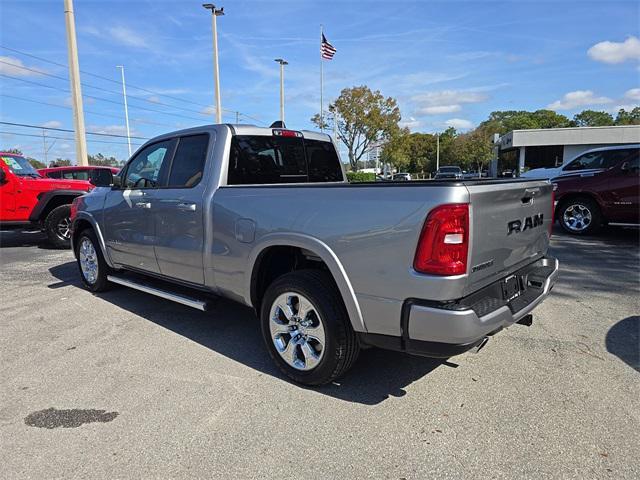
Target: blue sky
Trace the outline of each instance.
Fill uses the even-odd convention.
[[[342,88],[365,84],[399,100],[404,124],[414,131],[434,132],[452,125],[462,130],[475,126],[494,110],[551,108],[569,116],[585,108],[611,111],[640,104],[640,8],[637,1],[498,1],[340,2],[219,0],[227,15],[219,19],[220,67],[224,121],[234,122],[237,110],[243,122],[268,125],[279,116],[279,69],[273,58],[282,57],[289,61],[285,74],[287,126],[294,128],[312,128],[309,118],[319,110],[319,25],[324,23],[327,39],[338,49],[333,61],[325,62],[325,99],[334,99]],[[124,119],[117,65],[126,65],[132,135],[147,137],[180,128],[213,122],[212,104],[213,92],[210,14],[201,7],[202,1],[101,1],[75,0],[77,36],[81,70],[113,81],[83,74],[87,131],[124,134]],[[18,78],[0,77],[1,121],[73,128],[66,68],[0,47],[0,74]],[[31,1],[0,1],[0,45],[61,64],[67,63],[63,0]],[[43,156],[42,138],[1,134],[0,147],[18,147],[39,159]],[[125,143],[99,143],[91,139],[88,152],[127,157]],[[73,141],[49,138],[49,157],[75,157]],[[0,125],[0,131],[41,135],[39,130]],[[72,138],[72,134],[49,132],[49,136]],[[117,138],[99,138],[104,142],[124,142]],[[14,65],[45,72],[39,74]]]

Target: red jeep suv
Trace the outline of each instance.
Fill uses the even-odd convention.
[[[65,247],[69,245],[70,237],[70,207],[73,199],[90,191],[94,187],[90,182],[78,180],[57,180],[42,177],[22,155],[0,152],[0,230],[16,229],[25,230],[44,230],[52,244],[57,247]]]
[[[640,148],[634,147],[616,151],[620,154],[617,163],[604,171],[579,173],[557,177],[551,180],[554,184],[556,203],[555,214],[563,229],[571,234],[583,235],[596,232],[603,224],[613,224],[636,225],[640,224],[640,175],[639,170]]]

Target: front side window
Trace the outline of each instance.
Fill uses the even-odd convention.
[[[168,186],[171,187],[182,187],[189,188],[198,184],[203,176],[204,169],[209,138],[207,134],[189,136],[180,138],[172,163]]]
[[[161,182],[161,177],[166,168],[166,164],[174,144],[174,140],[165,140],[146,147],[132,159],[127,168],[123,184],[124,188],[153,188],[158,186]]]
[[[599,151],[601,152],[595,152],[587,153],[581,156],[574,160],[566,166],[563,170],[567,171],[571,171],[589,169],[595,169],[606,168],[606,159],[605,152]]]
[[[233,136],[229,162],[228,185],[295,183],[307,181],[307,169],[303,139],[299,137]]]

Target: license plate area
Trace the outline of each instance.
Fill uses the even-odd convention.
[[[523,277],[515,275],[511,275],[503,280],[501,284],[503,299],[508,302],[512,300],[522,294],[524,288]]]

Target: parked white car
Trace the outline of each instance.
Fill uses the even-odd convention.
[[[640,145],[616,145],[618,146],[603,147],[589,150],[580,154],[562,166],[550,168],[539,168],[530,170],[525,172],[520,175],[521,178],[549,179],[569,174],[598,172],[612,167],[619,163],[619,158],[624,155],[624,151],[633,148],[638,148]]]

